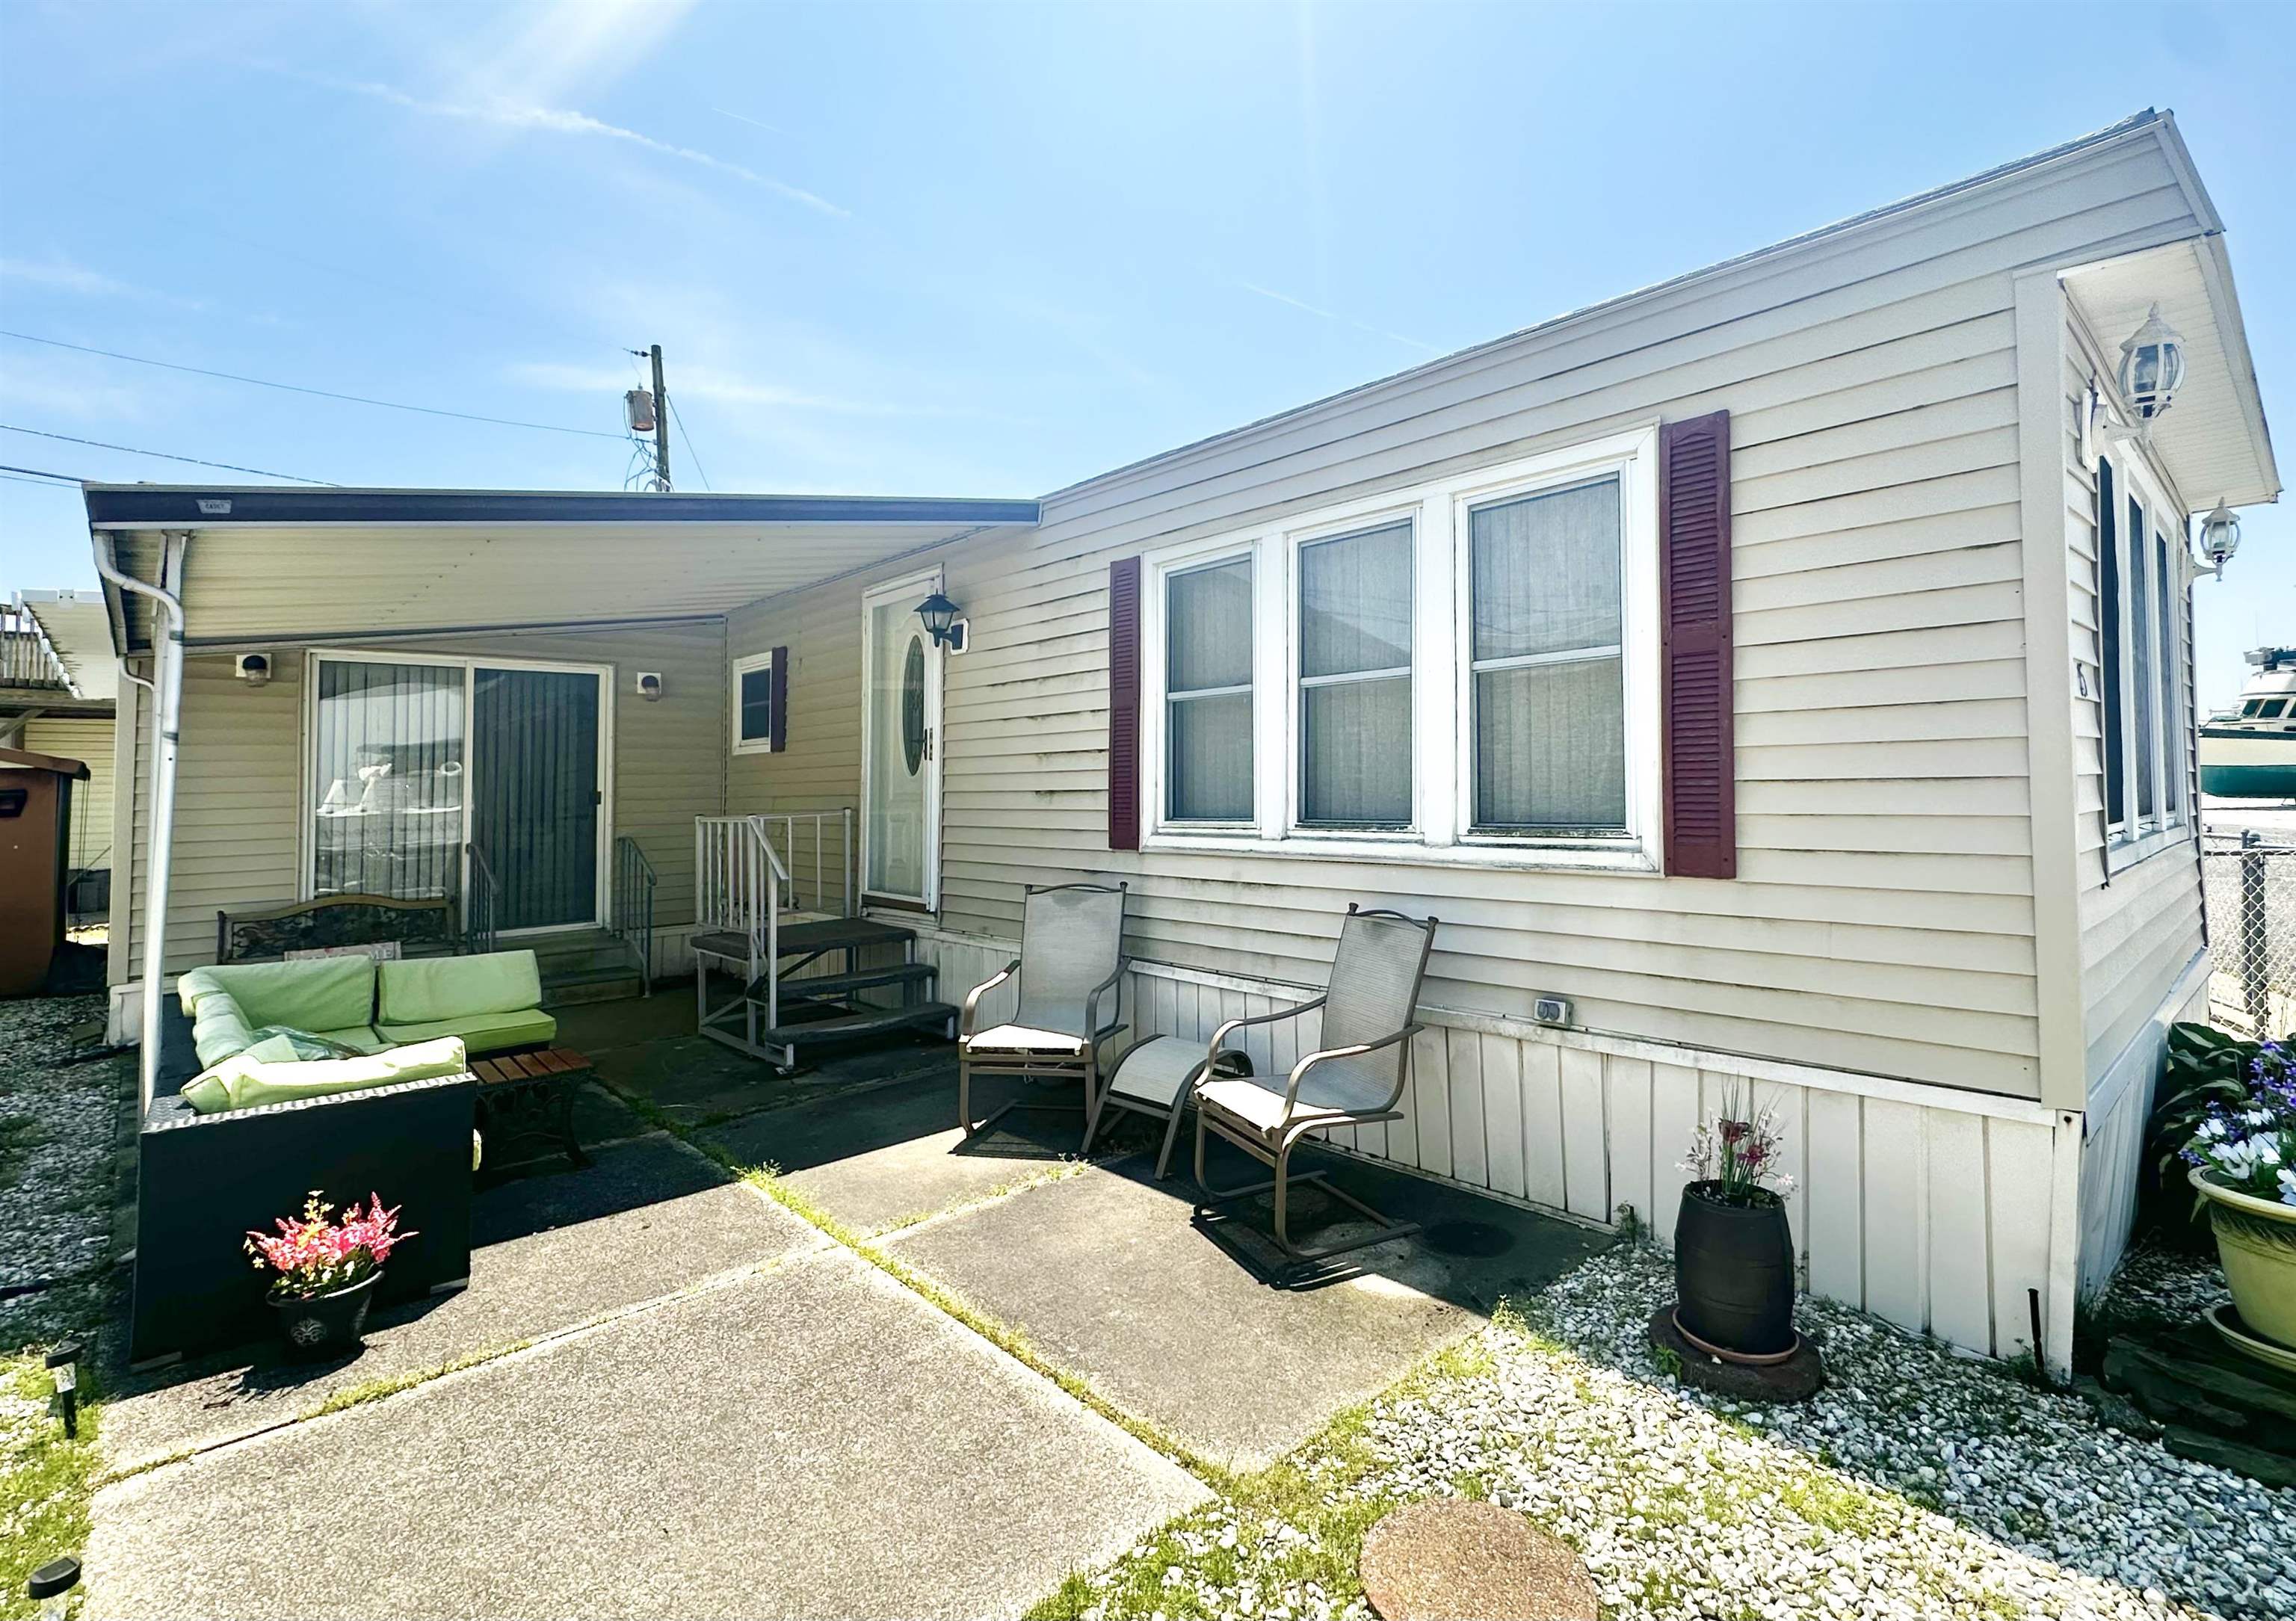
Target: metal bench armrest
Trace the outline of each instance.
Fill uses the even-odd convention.
[[[1302,1057],[1291,1071],[1285,1095],[1284,1124],[1288,1125],[1292,1115],[1296,1111],[1298,1094],[1303,1079],[1314,1065],[1337,1059],[1358,1057],[1406,1042],[1423,1032],[1424,1027],[1414,1022],[1392,1034],[1371,1042],[1318,1051]],[[1401,1094],[1408,1069],[1399,1066],[1396,1084],[1382,1109],[1368,1112],[1381,1113],[1391,1109]]]
[[[967,995],[962,1005],[959,1033],[961,1040],[973,1034],[978,1003],[984,994],[1013,978],[1021,968],[1021,959],[1015,958],[988,979],[973,987]]]

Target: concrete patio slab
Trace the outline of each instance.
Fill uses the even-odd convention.
[[[89,1554],[89,1613],[112,1617],[521,1617],[642,1613],[663,1617],[977,1617],[1013,1615],[1074,1569],[1105,1561],[1152,1526],[1208,1497],[1201,1484],[843,1249],[832,1248],[390,1397],[127,1479],[99,1494]]]
[[[969,1143],[957,1126],[955,1066],[943,1053],[937,1071],[917,1080],[792,1105],[711,1128],[702,1134],[741,1164],[777,1166],[788,1184],[858,1232],[877,1233],[983,1197],[1077,1156],[1082,1135],[1080,1088],[1033,1091],[1052,1106],[1015,1110]],[[1023,1084],[996,1077],[976,1084],[975,1105],[984,1115],[1023,1093]]]
[[[192,1447],[215,1445],[291,1420],[341,1392],[532,1340],[695,1285],[707,1279],[826,1243],[816,1229],[726,1175],[705,1157],[663,1134],[599,1150],[592,1166],[578,1173],[528,1176],[479,1193],[474,1204],[472,1281],[458,1294],[401,1305],[372,1319],[365,1350],[353,1358],[316,1364],[283,1362],[274,1345],[261,1343],[136,1376],[116,1374],[101,1434],[107,1463],[114,1469],[138,1467]]]
[[[1605,1245],[1605,1236],[1422,1180],[1348,1163],[1333,1167],[1339,1184],[1391,1216],[1424,1222],[1429,1232],[1357,1253],[1357,1274],[1304,1290],[1274,1289],[1192,1219],[1193,1183],[1184,1172],[1160,1184],[1148,1180],[1153,1161],[1144,1155],[928,1224],[888,1240],[898,1256],[997,1318],[1021,1328],[1048,1357],[1084,1377],[1119,1406],[1152,1420],[1205,1456],[1238,1467],[1259,1467],[1308,1437],[1339,1409],[1382,1390],[1423,1355],[1472,1330],[1504,1295],[1530,1293]],[[1352,1213],[1304,1190],[1296,1198],[1295,1238]],[[1238,1157],[1214,1168],[1230,1183],[1247,1181],[1250,1167]]]

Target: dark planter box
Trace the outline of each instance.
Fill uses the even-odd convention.
[[[1784,1203],[1751,1206],[1724,1203],[1710,1195],[1717,1183],[1693,1182],[1683,1189],[1675,1236],[1679,1321],[1684,1330],[1711,1345],[1749,1355],[1771,1355],[1787,1350],[1793,1344],[1794,1261],[1789,1219]]]

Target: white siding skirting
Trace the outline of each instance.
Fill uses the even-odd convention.
[[[1694,1124],[1718,1111],[1725,1088],[1747,1088],[1784,1123],[1792,1227],[1808,1289],[1973,1351],[2006,1357],[2031,1351],[2028,1289],[2040,1289],[2049,1362],[2062,1369],[2070,1355],[2074,1170],[2081,1119],[2026,1101],[1423,1007],[1430,1031],[1416,1043],[1402,1121],[1338,1133],[1332,1146],[1530,1208],[1611,1226],[1628,1205],[1669,1246],[1684,1172],[1678,1167]],[[1125,1012],[1137,1030],[1202,1041],[1225,1019],[1263,1013],[1303,997],[1298,987],[1146,962],[1135,963]],[[921,930],[917,954],[940,968],[939,996],[954,1003],[1018,954],[1010,941]],[[1260,1027],[1246,1042],[1261,1073],[1283,1073],[1303,1050],[1292,1035]]]

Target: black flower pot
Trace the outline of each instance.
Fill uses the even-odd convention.
[[[283,1340],[291,1356],[314,1360],[342,1355],[360,1347],[365,1322],[381,1274],[379,1268],[359,1282],[328,1293],[305,1297],[272,1298],[270,1304],[278,1320]]]
[[[1793,1343],[1794,1264],[1789,1219],[1784,1205],[1771,1196],[1753,1206],[1723,1201],[1718,1182],[1696,1182],[1683,1189],[1675,1236],[1675,1257],[1678,1294],[1677,1320],[1685,1332],[1711,1346],[1748,1355],[1774,1355],[1790,1350]]]

